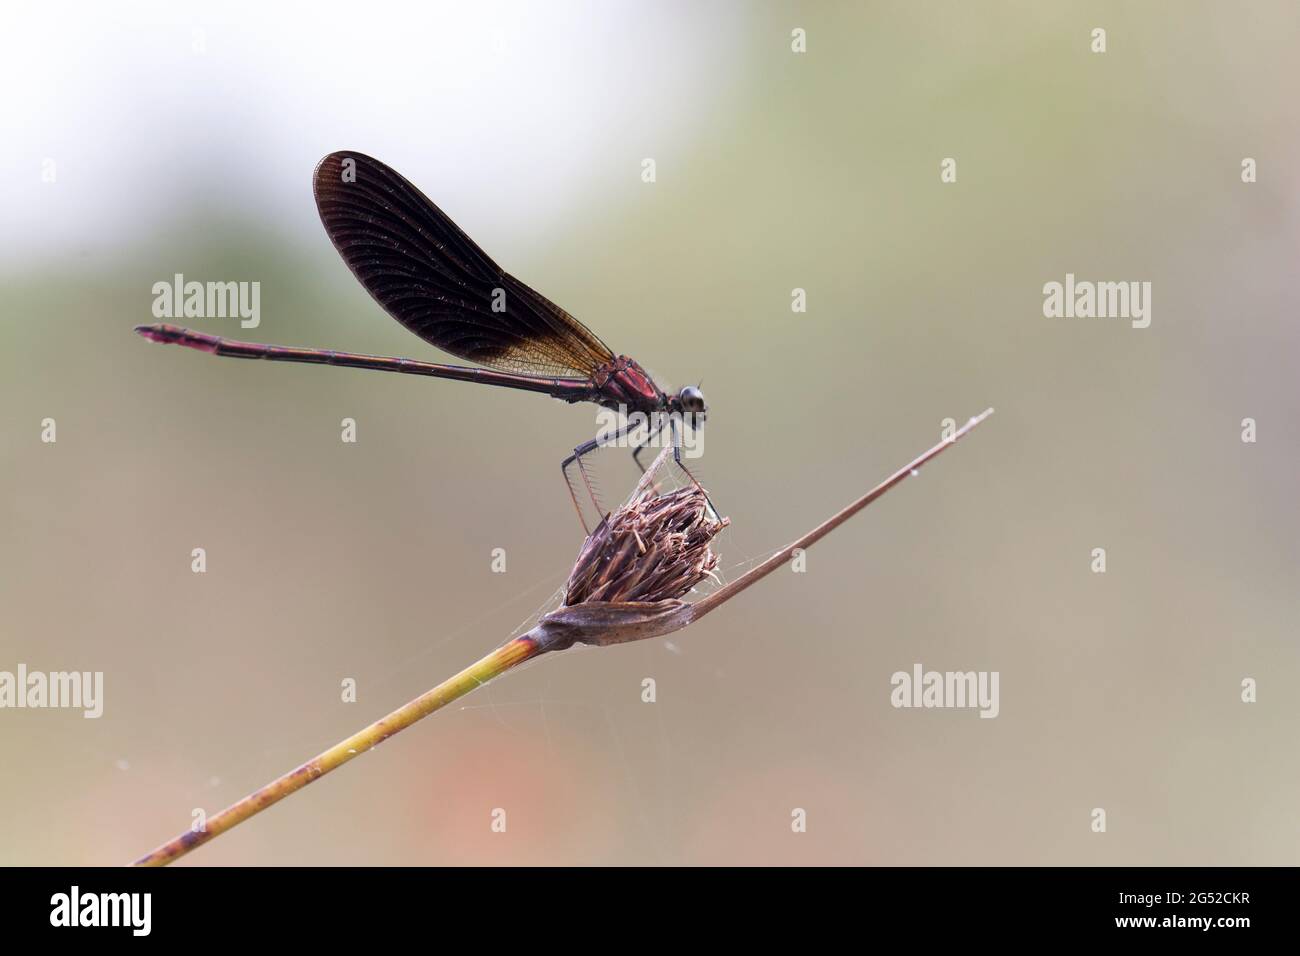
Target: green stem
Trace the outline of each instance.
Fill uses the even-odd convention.
[[[527,634],[508,642],[452,677],[362,730],[240,800],[207,821],[204,829],[182,833],[136,861],[134,866],[162,866],[168,864],[374,747],[395,734],[523,662],[549,650],[545,642]]]

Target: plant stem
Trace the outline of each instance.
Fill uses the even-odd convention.
[[[796,550],[806,549],[895,486],[918,471],[920,467],[930,461],[967,434],[992,414],[994,409],[990,408],[972,418],[951,436],[922,454],[887,478],[864,495],[818,526],[734,580],[691,605],[690,623],[694,622],[789,561]]]
[[[532,631],[505,644],[441,684],[302,765],[228,807],[206,822],[205,830],[185,832],[135,862],[137,866],[163,866],[175,860],[375,746],[396,733],[523,662],[547,652],[568,647],[577,639],[585,643],[622,643],[666,634],[691,624],[787,562],[798,548],[805,550],[959,440],[994,412],[991,408],[971,419],[951,436],[922,454],[844,509],[727,585],[690,605],[675,600],[655,603],[613,603],[587,602],[562,608],[544,617]],[[592,639],[603,634],[607,642]]]
[[[393,735],[521,663],[548,650],[544,643],[526,634],[508,642],[434,688],[232,805],[207,821],[205,830],[184,832],[136,861],[134,866],[160,866],[168,864],[382,742]]]

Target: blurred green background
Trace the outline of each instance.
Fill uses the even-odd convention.
[[[718,541],[727,578],[804,531],[940,438],[940,422],[998,408],[976,435],[809,552],[807,574],[784,571],[673,639],[545,658],[468,698],[186,859],[205,865],[494,863],[1295,864],[1299,858],[1297,728],[1298,389],[1296,6],[1276,3],[623,3],[366,5],[146,4],[127,14],[88,4],[16,10],[0,40],[0,209],[0,669],[103,670],[106,713],[0,710],[0,864],[124,863],[426,689],[502,641],[552,600],[582,540],[556,464],[595,429],[594,410],[476,386],[346,370],[224,361],[139,340],[157,280],[260,281],[262,327],[214,318],[189,325],[260,341],[446,360],[382,313],[345,269],[320,227],[309,190],[313,164],[333,148],[362,149],[401,170],[500,262],[674,387],[702,380],[711,412],[699,474],[734,526]],[[1001,716],[891,708],[889,677],[914,665],[1001,672]],[[1043,317],[1043,285],[1070,272],[1082,279],[1152,282],[1152,323]],[[597,464],[611,500],[631,488],[631,467],[612,451]],[[958,160],[958,182],[939,183],[942,158]],[[1259,703],[1239,701],[1244,677],[1259,681]],[[341,418],[357,419],[358,443],[340,442]],[[1257,159],[1258,183],[1241,183],[1242,157]],[[190,572],[192,548],[207,549],[208,573]],[[807,289],[807,313],[791,314],[791,289]],[[1107,809],[1108,833],[1090,831],[1092,808]],[[43,418],[57,419],[57,444],[39,441]],[[1092,28],[1107,29],[1107,53],[1090,52]],[[1258,420],[1258,443],[1240,441],[1244,417]],[[491,574],[491,549],[506,549],[507,573]],[[807,810],[807,833],[791,833],[792,808]],[[1107,574],[1089,570],[1095,547],[1107,549]],[[806,29],[807,53],[791,52],[792,29]],[[346,677],[358,681],[357,703],[339,700]],[[508,811],[507,833],[489,830],[496,807]]]

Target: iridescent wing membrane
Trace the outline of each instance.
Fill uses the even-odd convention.
[[[502,371],[532,375],[590,378],[598,366],[614,358],[609,348],[582,323],[533,289],[508,274],[410,182],[380,161],[354,151],[337,151],[323,158],[312,177],[315,199],[326,233],[354,275],[388,314],[425,341],[462,359]]]

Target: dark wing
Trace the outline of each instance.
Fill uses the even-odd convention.
[[[398,173],[377,160],[355,151],[338,151],[326,156],[314,170],[313,189],[320,217],[330,239],[354,275],[387,312],[422,339],[462,359],[505,371],[547,376],[589,377],[595,368],[613,357],[611,351],[578,320],[500,268],[429,199]]]

